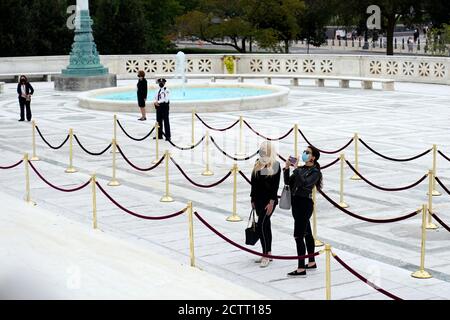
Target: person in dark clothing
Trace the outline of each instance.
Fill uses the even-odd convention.
[[[169,96],[170,92],[165,86],[166,82],[166,79],[161,78],[156,81],[160,88],[155,96],[155,100],[154,104],[156,111],[156,116],[159,127],[158,135],[158,139],[162,139],[162,126],[164,121],[164,134],[167,142],[171,140],[171,134],[169,118],[170,100]],[[156,139],[156,137],[153,138]]]
[[[288,159],[286,165],[283,170],[284,182],[290,187],[291,193],[292,214],[294,219],[294,236],[296,243],[298,257],[306,254],[306,249],[309,255],[314,253],[315,244],[311,229],[310,218],[313,212],[314,204],[312,198],[312,191],[314,187],[322,188],[322,176],[318,160],[320,156],[320,151],[309,145],[302,155],[302,159],[305,165],[297,168],[298,158],[295,163],[291,163]],[[295,271],[288,273],[288,276],[306,276],[306,269],[317,269],[314,257],[310,258],[307,266],[305,266],[305,259],[298,259],[298,267]],[[295,168],[291,176],[289,168],[292,165]]]
[[[19,82],[17,86],[17,90],[19,102],[20,110],[20,119],[17,121],[25,121],[25,108],[26,110],[26,117],[27,121],[31,121],[32,117],[31,108],[31,97],[34,93],[34,89],[28,80],[26,76],[22,75],[19,79]]]
[[[281,172],[281,167],[279,163],[276,159],[276,153],[269,141],[264,141],[259,150],[259,158],[255,163],[251,178],[251,193],[250,193],[252,208],[254,208],[258,217],[256,227],[259,235],[263,253],[271,255],[272,236],[270,219],[278,202],[278,194]],[[268,258],[264,257],[254,262],[260,263],[260,267],[267,267],[271,260]]]
[[[145,72],[141,69],[138,73],[139,80],[137,84],[137,93],[138,105],[140,109],[141,114],[141,118],[137,120],[142,121],[148,120],[146,118],[146,102],[148,90],[147,80],[145,78]]]

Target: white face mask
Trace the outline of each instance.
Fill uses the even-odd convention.
[[[269,164],[270,160],[270,158],[265,156],[266,157],[260,157],[259,161],[260,161],[261,164],[265,165]]]

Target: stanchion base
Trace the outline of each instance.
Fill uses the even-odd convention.
[[[433,190],[432,195],[433,196],[441,196],[442,194],[437,190]]]
[[[344,202],[340,202],[342,203],[339,203],[339,206],[342,208],[347,208],[350,206]]]
[[[202,174],[204,176],[211,176],[215,174],[213,172],[209,170],[205,170]]]
[[[174,201],[172,197],[168,196],[163,196],[160,200],[160,202],[172,202]]]
[[[150,163],[154,164],[158,163],[159,160],[154,160]]]
[[[119,181],[117,180],[111,180],[108,184],[108,186],[119,186],[121,185]]]
[[[419,270],[411,274],[412,277],[422,279],[427,279],[432,278],[432,276],[431,274],[424,270]]]
[[[31,206],[37,206],[36,202],[35,202],[31,200],[27,200],[29,201],[25,200],[26,203]]]
[[[237,215],[233,214],[227,218],[226,217],[226,221],[233,222],[238,222],[242,221],[242,218]]]
[[[70,167],[66,169],[65,172],[68,173],[76,173],[77,171],[74,167]]]
[[[315,247],[319,247],[324,246],[324,243],[321,241],[317,239],[315,239]]]
[[[30,158],[30,161],[40,161],[40,158],[36,156],[34,156]]]
[[[355,175],[350,178],[352,180],[363,180],[357,175]]]
[[[438,227],[436,224],[432,223],[427,223],[426,225],[426,229],[430,230],[434,230],[439,228]]]

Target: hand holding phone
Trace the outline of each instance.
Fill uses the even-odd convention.
[[[296,157],[291,156],[289,157],[289,161],[293,167],[294,166],[297,164],[298,160]]]

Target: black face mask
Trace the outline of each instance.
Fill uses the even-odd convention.
[[[25,79],[21,79],[20,81],[21,83],[25,83],[27,81]]]
[[[159,83],[159,87],[162,88],[164,87],[164,83]]]

